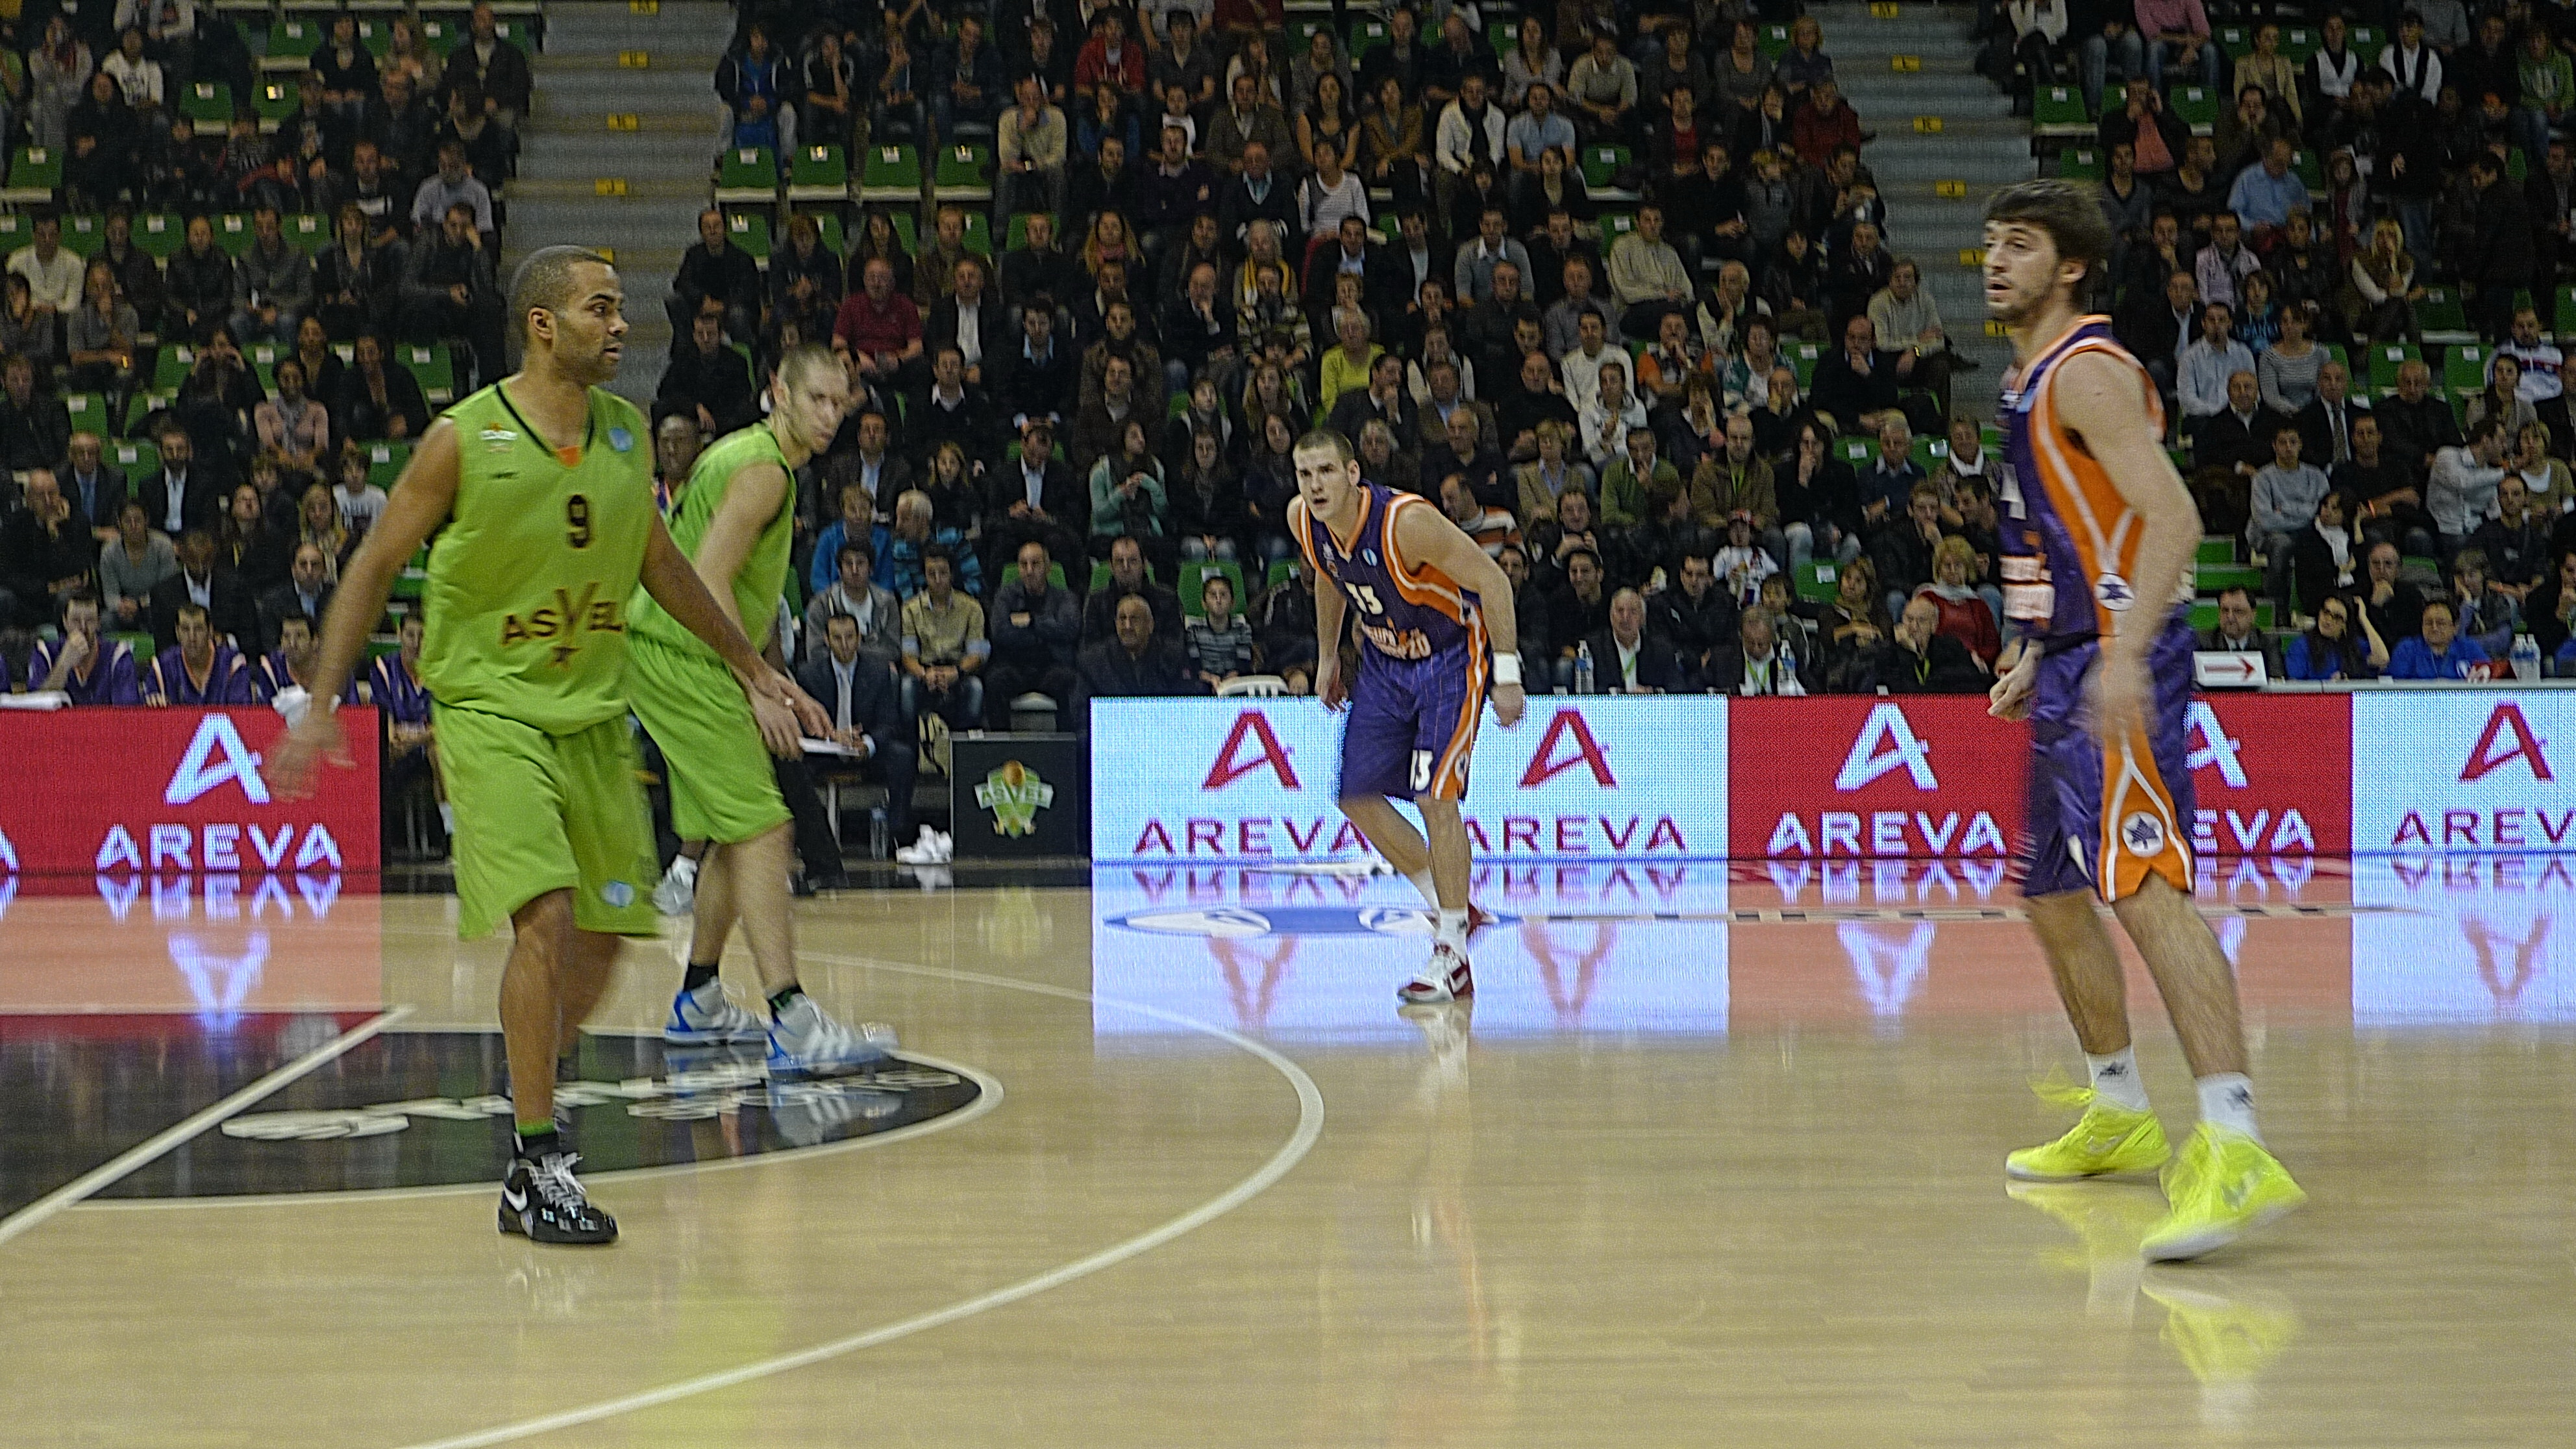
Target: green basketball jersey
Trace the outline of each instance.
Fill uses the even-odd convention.
[[[788,471],[772,430],[757,423],[724,436],[701,453],[692,469],[687,489],[668,523],[675,542],[693,561],[734,477],[746,469],[767,462],[787,471],[787,485],[777,513],[768,520],[733,581],[733,594],[743,629],[757,648],[771,637],[790,564],[797,493],[793,470]],[[639,590],[630,610],[637,629],[662,643],[715,660],[717,653]]]
[[[625,713],[626,618],[656,514],[649,429],[644,414],[625,400],[594,386],[583,438],[541,441],[496,385],[483,388],[449,409],[461,455],[454,513],[430,550],[423,603],[427,627],[421,673],[432,696],[446,705],[480,710],[562,736]],[[570,465],[547,444],[558,441],[579,451]]]

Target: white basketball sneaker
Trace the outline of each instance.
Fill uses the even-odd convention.
[[[767,1029],[757,1016],[732,1002],[725,994],[720,981],[710,981],[693,991],[683,990],[675,995],[670,1018],[661,1034],[668,1044],[697,1046],[759,1042],[767,1039]]]
[[[693,909],[694,889],[699,866],[698,862],[683,855],[676,856],[653,891],[652,900],[658,912],[667,916],[689,915]]]
[[[809,995],[799,994],[785,1012],[772,1019],[768,1029],[770,1074],[830,1075],[870,1069],[890,1061],[897,1045],[895,1029],[885,1023],[863,1022],[854,1028],[830,1018]]]
[[[1437,942],[1422,972],[1398,990],[1399,999],[1410,1004],[1433,1004],[1452,1001],[1472,996],[1474,992],[1471,964],[1464,952],[1446,942]]]

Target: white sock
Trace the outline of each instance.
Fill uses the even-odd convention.
[[[2250,1078],[2243,1073],[2220,1073],[2197,1079],[2202,1120],[2212,1125],[2239,1132],[2260,1143],[2261,1137],[2257,1127]]]
[[[1439,902],[1432,872],[1427,868],[1420,871],[1407,874],[1406,878],[1414,887],[1421,896],[1425,903],[1437,911]]]
[[[2143,1111],[2149,1109],[2149,1099],[2139,1075],[2133,1047],[2106,1055],[2085,1055],[2092,1086],[2099,1099],[2131,1111]]]
[[[1468,913],[1464,908],[1452,909],[1442,908],[1437,911],[1437,942],[1451,946],[1463,954],[1466,948]]]

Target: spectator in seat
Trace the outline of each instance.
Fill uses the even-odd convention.
[[[2367,612],[2348,596],[2334,595],[2323,598],[2311,628],[2289,642],[2284,659],[2284,678],[2301,681],[2366,680],[2378,677],[2392,660],[2388,648],[2372,626]]]
[[[1015,558],[1019,544],[1034,539],[1045,544],[1051,557],[1079,560],[1083,556],[1082,541],[1089,533],[1088,477],[1077,475],[1067,463],[1054,457],[1055,425],[1041,416],[1021,422],[1019,459],[998,464],[986,474],[986,540],[998,558]]]
[[[717,302],[724,333],[737,341],[750,342],[758,336],[763,281],[758,263],[747,251],[730,241],[722,213],[711,206],[698,215],[698,243],[685,251],[665,306],[676,335],[685,337],[695,319],[709,301]]]
[[[59,488],[52,470],[40,467],[29,472],[22,507],[0,524],[0,597],[0,604],[13,606],[19,622],[31,628],[59,617],[65,599],[88,587],[99,552],[97,533]]]
[[[2296,427],[2281,427],[2271,437],[2272,461],[2254,475],[2251,493],[2251,516],[2247,537],[2254,549],[2266,557],[2266,593],[2287,608],[2293,555],[2298,536],[2309,529],[2317,517],[2318,504],[2330,489],[2326,473],[2301,459],[2302,439]]]
[[[78,706],[138,706],[142,704],[136,662],[127,644],[103,637],[99,597],[84,586],[66,593],[61,609],[61,638],[38,643],[28,669],[32,692],[63,692]]]
[[[1832,456],[1832,433],[1826,425],[1812,417],[1794,426],[1792,436],[1793,455],[1786,471],[1774,471],[1774,482],[1792,573],[1808,564],[1820,546],[1829,558],[1847,563],[1860,557],[1865,527],[1856,480],[1848,464]]]
[[[1882,417],[1874,430],[1879,442],[1876,458],[1857,479],[1864,526],[1874,530],[1902,515],[1916,490],[1928,481],[1921,467],[1911,457],[1912,435],[1902,416]]]
[[[154,637],[156,652],[165,652],[178,643],[177,614],[182,605],[192,605],[206,610],[216,636],[246,650],[256,646],[261,637],[255,603],[241,576],[219,562],[219,549],[213,534],[194,529],[180,538],[175,551],[177,569],[152,590],[147,602],[146,625]]]
[[[997,130],[997,218],[1024,212],[1052,213],[1062,208],[1066,181],[1066,155],[1069,132],[1065,114],[1047,102],[1042,80],[1034,75],[1022,75],[1014,85],[1016,105],[1002,113]]]
[[[1083,604],[1082,642],[1087,645],[1096,644],[1112,636],[1116,620],[1115,611],[1121,599],[1132,595],[1144,598],[1156,622],[1156,633],[1171,641],[1182,637],[1182,610],[1176,593],[1152,581],[1147,572],[1140,543],[1130,536],[1112,541],[1108,552],[1109,580],[1090,594]]]
[[[285,619],[302,617],[316,631],[331,599],[330,559],[319,546],[307,542],[296,549],[288,582],[262,596],[257,603],[262,649],[272,651],[280,647],[280,628]]]
[[[1201,695],[1209,692],[1188,654],[1159,635],[1154,610],[1143,598],[1130,595],[1117,599],[1113,626],[1114,636],[1088,646],[1079,655],[1072,713],[1082,729],[1088,730],[1088,702],[1096,697]]]
[[[1186,619],[1184,649],[1201,682],[1213,693],[1234,679],[1257,672],[1261,664],[1251,622],[1235,612],[1234,586],[1226,574],[1210,571],[1201,579],[1202,615]]]
[[[2463,439],[2449,402],[2431,390],[2429,368],[2420,360],[2409,360],[2399,368],[2397,394],[2381,399],[2374,408],[2387,458],[2421,480],[2440,451],[2459,445]]]
[[[724,342],[721,310],[710,304],[692,320],[688,345],[672,357],[657,392],[656,403],[693,408],[701,427],[711,436],[719,436],[758,421],[759,409],[749,361]]]
[[[102,550],[97,564],[105,618],[120,632],[144,629],[149,625],[148,603],[153,590],[179,571],[175,548],[168,536],[150,530],[146,508],[141,503],[129,500],[120,508],[117,540]]]
[[[2522,600],[2539,581],[2550,560],[2549,530],[2554,521],[2531,505],[2527,473],[2509,470],[2498,483],[2495,516],[2482,523],[2468,542],[2488,562],[2490,586]],[[2536,440],[2535,429],[2526,431],[2526,450]]]
[[[2384,677],[2402,680],[2456,680],[2468,678],[2472,666],[2487,663],[2490,657],[2476,641],[2458,633],[2458,608],[2448,597],[2436,595],[2423,603],[2419,633],[2401,640],[2394,649]]]
[[[82,257],[60,245],[60,219],[51,213],[40,213],[35,223],[32,243],[9,254],[7,273],[28,279],[30,299],[37,313],[49,321],[69,316],[79,304],[85,267]]]
[[[452,91],[471,81],[484,97],[483,112],[503,127],[515,129],[530,104],[533,85],[528,59],[517,45],[499,36],[496,16],[489,3],[478,3],[470,14],[468,41],[444,58],[440,87]]]
[[[85,430],[71,434],[67,446],[67,465],[56,475],[63,495],[72,501],[82,519],[103,521],[117,518],[129,493],[128,480],[119,469],[103,461],[103,444],[99,434]],[[105,529],[93,528],[102,543],[109,541]]]
[[[1745,696],[1803,696],[1806,692],[1797,670],[1811,662],[1781,647],[1777,625],[1778,616],[1768,606],[1758,605],[1742,611],[1736,642],[1713,651],[1707,682],[1713,692]]]
[[[826,618],[821,643],[798,670],[798,683],[824,710],[832,722],[830,740],[854,752],[854,764],[862,779],[885,785],[888,791],[889,839],[904,840],[913,833],[913,795],[918,773],[917,748],[900,706],[894,672],[886,660],[865,649],[862,626],[851,614],[837,613]]]
[[[291,346],[301,319],[316,303],[315,274],[312,258],[301,248],[287,243],[277,209],[264,206],[254,213],[254,240],[238,260],[242,307],[230,319],[237,338],[268,339]]]
[[[1563,583],[1549,599],[1550,637],[1555,654],[1554,669],[1556,688],[1570,690],[1573,686],[1578,646],[1609,627],[1609,599],[1601,556],[1592,546],[1577,543],[1563,557]],[[1604,666],[1597,649],[1594,658],[1596,682]]]
[[[1915,589],[1914,600],[1930,602],[1938,611],[1937,631],[1961,643],[1981,669],[1990,670],[2002,647],[1993,606],[1972,584],[1977,565],[1976,551],[1964,536],[1944,535],[1933,551],[1933,579]]]
[[[1896,371],[1901,385],[1927,390],[1938,413],[1945,418],[1950,414],[1953,360],[1937,301],[1921,287],[1920,265],[1908,258],[1894,261],[1886,284],[1869,298],[1866,309],[1875,337],[1893,345]]]
[[[24,353],[15,353],[0,365],[0,462],[12,471],[48,467],[67,453],[71,432],[67,408],[60,399],[37,392],[35,363]],[[84,520],[85,524],[112,526],[108,520]]]
[[[1833,417],[1844,428],[1875,432],[1884,415],[1898,410],[1898,369],[1893,359],[1878,350],[1874,326],[1866,316],[1854,316],[1843,327],[1844,348],[1822,360],[1817,367],[1812,396],[1813,406]]]
[[[990,654],[981,604],[953,587],[958,555],[946,544],[932,543],[920,550],[924,589],[904,604],[901,696],[904,717],[918,719],[925,710],[940,715],[954,731],[979,727],[984,716],[982,671]]]
[[[1594,662],[1594,691],[1605,694],[1656,694],[1680,692],[1689,688],[1689,678],[1668,641],[1646,631],[1647,609],[1642,595],[1635,589],[1620,589],[1612,596],[1607,609],[1608,625],[1587,638]]]
[[[366,442],[417,438],[427,429],[430,413],[418,382],[406,367],[387,365],[386,344],[381,335],[361,334],[354,347],[354,364],[344,377],[343,392],[331,410],[347,439]]]
[[[1943,539],[1940,529],[1940,500],[1938,490],[1927,479],[1912,485],[1904,513],[1891,518],[1871,537],[1869,555],[1887,592],[1889,613],[1900,613],[1913,593],[1933,582],[1936,556]]]
[[[1261,95],[1259,79],[1248,72],[1236,74],[1229,83],[1228,104],[1217,109],[1206,122],[1204,151],[1209,165],[1231,177],[1245,172],[1249,147],[1257,144],[1263,148],[1265,162],[1269,156],[1293,154],[1294,137],[1285,118],[1277,106]]]
[[[2424,501],[2438,532],[2443,555],[2456,552],[2489,514],[2502,478],[2505,437],[2503,426],[2495,418],[2483,418],[2470,429],[2466,445],[2442,449],[2434,459]]]
[[[2202,500],[2205,526],[2213,532],[2232,532],[2245,526],[2250,517],[2247,500],[2253,478],[2272,460],[2272,436],[2288,422],[2261,406],[2255,374],[2239,371],[2227,379],[2226,406],[2216,414],[2202,419],[2193,447],[2194,491]]]
[[[1649,624],[1680,654],[1685,673],[1692,680],[1702,679],[1714,653],[1736,640],[1741,608],[1728,589],[1720,585],[1708,552],[1690,549],[1682,554],[1677,568],[1677,587],[1658,592],[1651,601]]]
[[[1918,596],[1906,603],[1895,624],[1888,650],[1883,654],[1878,670],[1879,685],[1891,695],[1982,692],[1992,682],[1987,672],[1960,641],[1938,630],[1939,610],[1931,598]]]
[[[903,389],[921,362],[924,345],[919,311],[913,300],[896,292],[894,268],[882,258],[872,258],[864,264],[862,290],[845,298],[834,322],[834,348],[851,360],[855,378],[883,388]]]
[[[370,461],[365,451],[349,446],[335,459],[336,483],[330,496],[344,528],[352,535],[362,534],[380,519],[388,503],[387,491],[372,482]]]
[[[402,288],[407,330],[421,342],[457,336],[470,344],[477,378],[498,378],[506,368],[503,334],[504,305],[484,236],[476,229],[471,208],[461,202],[448,206],[434,235],[425,235],[411,245]]]
[[[1051,559],[1044,544],[1032,539],[1018,547],[1015,572],[997,590],[991,617],[992,658],[985,672],[990,728],[1008,730],[1013,700],[1033,691],[1051,697],[1061,715],[1069,706],[1075,681],[1074,668],[1081,627],[1080,612],[1070,589],[1050,582]]]
[[[1870,139],[1854,109],[1841,97],[1837,83],[1829,76],[1810,87],[1805,101],[1795,109],[1791,127],[1791,148],[1805,165],[1821,168],[1826,166],[1837,149],[1847,146],[1857,149]]]
[[[120,406],[134,384],[137,342],[143,330],[138,314],[118,296],[114,270],[103,260],[92,260],[85,278],[83,302],[66,320],[67,351],[72,370],[67,380],[74,389],[105,394],[111,408]]]
[[[1658,332],[1662,316],[1683,307],[1694,294],[1693,279],[1684,266],[1680,254],[1663,235],[1664,215],[1661,207],[1649,201],[1637,214],[1637,230],[1618,240],[1609,257],[1609,275],[1614,294],[1624,310],[1619,320],[1620,331],[1629,337],[1652,337]]]
[[[1641,422],[1631,421],[1621,431],[1623,439],[1621,450],[1611,455],[1601,474],[1600,497],[1603,522],[1614,528],[1633,528],[1647,521],[1655,513],[1648,499],[1659,492],[1669,494],[1681,491],[1681,479],[1674,465],[1658,456],[1658,439],[1654,428]]]
[[[1000,55],[985,43],[981,18],[965,13],[956,20],[954,39],[941,47],[932,67],[931,107],[942,139],[956,136],[959,123],[993,124],[1005,96]]]
[[[854,538],[845,538],[830,552],[837,568],[832,586],[815,592],[806,607],[807,651],[809,659],[823,651],[830,619],[849,618],[857,629],[859,650],[874,663],[891,668],[900,657],[900,602],[891,591],[874,583],[872,551],[865,532]]]
[[[249,706],[254,702],[251,671],[237,650],[218,640],[205,607],[192,603],[179,606],[175,627],[177,642],[159,654],[138,682],[142,704],[164,707]],[[417,636],[419,628],[417,616],[407,616],[408,630]],[[386,704],[380,693],[377,704]]]
[[[2200,636],[2196,646],[2201,652],[2254,654],[2262,659],[2269,679],[2283,678],[2283,660],[2276,642],[2258,628],[2256,606],[2250,591],[2240,586],[2230,586],[2219,594],[2217,625]]]
[[[485,184],[471,173],[462,143],[450,139],[437,146],[437,173],[424,179],[415,194],[409,217],[414,233],[433,233],[439,230],[450,207],[461,204],[468,207],[473,229],[483,237],[498,238],[490,194]]]
[[[756,21],[746,30],[742,48],[721,58],[714,74],[714,89],[728,109],[731,124],[727,147],[768,146],[783,158],[793,149],[794,139],[788,107],[793,98],[795,79],[790,63],[773,49],[766,25]]]
[[[2518,625],[2513,594],[2493,587],[2488,579],[2488,562],[2476,548],[2464,546],[2450,560],[2451,595],[2457,614],[2457,630],[2461,638],[2477,643],[2492,660],[2505,661]]]
[[[275,363],[276,394],[253,409],[254,430],[261,449],[276,452],[282,460],[304,471],[317,471],[322,459],[332,454],[331,419],[326,405],[308,393],[304,362],[291,354]]]

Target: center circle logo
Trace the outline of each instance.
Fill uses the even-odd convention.
[[[511,1151],[513,1119],[501,1036],[493,1031],[385,1033],[349,1052],[330,1072],[307,1077],[100,1196],[151,1198],[317,1193],[498,1183]],[[681,1166],[806,1150],[912,1126],[962,1110],[982,1095],[976,1080],[943,1066],[899,1057],[873,1072],[828,1078],[770,1078],[763,1047],[668,1047],[655,1036],[584,1035],[576,1054],[559,1070],[555,1101],[588,1177],[637,1169]]]

